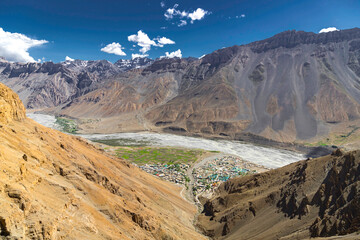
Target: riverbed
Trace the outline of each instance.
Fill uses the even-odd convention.
[[[209,151],[218,151],[227,154],[236,155],[247,161],[269,168],[278,168],[300,160],[305,159],[304,155],[296,152],[285,150],[255,145],[243,142],[231,140],[215,140],[193,137],[162,133],[142,132],[138,132],[136,133],[125,133],[99,134],[77,135],[92,141],[94,140],[115,139],[129,141],[129,139],[134,142],[145,142],[151,146],[165,146],[201,149]],[[61,127],[56,125],[56,117],[42,114],[28,113],[27,116],[32,119],[45,126],[59,130]]]

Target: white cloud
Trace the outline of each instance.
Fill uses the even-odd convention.
[[[139,58],[144,58],[150,56],[147,54],[132,54],[132,59]]]
[[[244,14],[239,15],[241,16],[236,16],[236,18],[245,18],[247,16]]]
[[[128,41],[136,42],[138,46],[142,47],[141,48],[140,51],[143,55],[151,49],[151,46],[157,46],[156,42],[155,41],[150,39],[147,34],[140,30],[136,33],[138,34],[135,34],[128,36]]]
[[[164,26],[160,28],[163,29],[163,30],[168,28],[165,26]]]
[[[327,27],[329,28],[324,28],[319,31],[319,33],[325,33],[335,31],[340,31],[335,27]]]
[[[197,8],[194,12],[181,11],[176,8],[180,5],[176,4],[171,8],[169,8],[165,11],[164,15],[166,19],[167,20],[171,20],[175,17],[179,17],[180,18],[180,22],[177,24],[179,27],[184,26],[188,23],[184,20],[181,18],[188,18],[192,20],[189,22],[193,23],[196,20],[201,20],[207,15],[212,13],[208,11],[201,8]]]
[[[164,47],[164,45],[170,44],[174,44],[176,43],[172,40],[168,38],[164,37],[159,37],[152,39],[150,39],[148,35],[141,30],[140,29],[137,33],[132,35],[128,36],[128,41],[134,42],[140,47],[140,53],[138,54],[132,54],[133,58],[140,57],[146,57],[149,55],[145,54],[151,49],[151,46],[158,47]]]
[[[114,42],[110,44],[109,44],[102,48],[101,49],[102,52],[107,52],[105,53],[113,54],[121,56],[126,56],[126,53],[121,49],[125,49],[118,43]]]
[[[180,24],[179,22],[178,27],[181,27],[187,25],[187,21],[185,20],[180,20]]]
[[[74,59],[73,59],[68,56],[66,56],[65,59],[65,61],[74,61]]]
[[[158,42],[157,46],[162,47],[165,45],[170,44],[174,44],[176,43],[172,40],[165,37],[160,37],[162,38],[158,38],[157,41]]]
[[[168,8],[164,14],[164,15],[167,20],[172,19],[174,15],[178,15],[178,10],[174,9],[178,6],[177,5],[176,3],[175,6],[172,8]]]
[[[193,12],[188,14],[188,16],[191,20],[191,24],[192,23],[196,20],[200,20],[204,18],[207,13],[208,15],[208,11],[205,10],[200,8],[198,8]]]
[[[7,59],[8,61],[23,62],[36,62],[33,57],[31,57],[28,51],[30,48],[42,45],[49,42],[45,40],[40,40],[32,39],[23,34],[19,33],[15,33],[7,32],[0,28],[0,55]]]
[[[201,59],[207,55],[205,54],[201,56],[197,59]]]
[[[37,60],[36,62],[38,63],[45,62],[45,57],[41,57],[43,58]]]
[[[166,2],[162,1],[161,0],[160,5],[163,9],[165,7],[165,3]]]
[[[173,58],[175,57],[182,58],[182,54],[180,49],[177,49],[179,50],[169,53],[170,52],[165,52],[165,56],[161,56],[160,58]]]

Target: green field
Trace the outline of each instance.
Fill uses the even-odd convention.
[[[158,164],[177,164],[181,163],[190,164],[196,161],[198,157],[205,153],[205,151],[199,150],[187,149],[164,147],[121,147],[116,150],[116,155],[121,158],[126,159],[135,163],[141,165],[149,163]]]
[[[73,120],[61,117],[56,117],[56,122],[54,122],[60,126],[62,131],[65,132],[75,134],[77,131],[77,125],[75,121]]]
[[[92,141],[100,143],[110,146],[114,146],[129,147],[144,147],[150,145],[150,142],[148,141],[140,140],[136,140],[128,138],[123,138],[119,139],[109,139],[95,140]]]
[[[355,125],[351,125],[347,127],[347,132],[346,130],[341,134],[331,134],[325,138],[317,142],[311,143],[305,143],[305,145],[314,147],[321,146],[336,146],[352,142],[354,142],[358,141],[360,134],[359,127]]]

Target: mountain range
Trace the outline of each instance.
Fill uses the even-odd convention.
[[[120,60],[113,64],[107,61],[67,61],[55,64],[51,62],[22,64],[0,61],[0,80],[17,92],[27,108],[38,109],[54,114],[79,119],[79,127],[84,132],[135,131],[145,130],[174,132],[185,134],[236,139],[242,139],[244,135],[256,136],[282,142],[309,142],[324,138],[329,138],[339,126],[345,134],[351,126],[357,129],[360,117],[360,28],[316,34],[311,32],[295,31],[285,31],[267,39],[244,45],[220,49],[199,59],[191,58],[165,58],[154,60],[146,59]]]

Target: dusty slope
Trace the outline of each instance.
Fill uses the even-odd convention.
[[[199,218],[199,224],[209,236],[219,239],[302,239],[312,237],[327,237],[339,234],[348,234],[360,231],[360,151],[355,151],[344,154],[342,151],[338,150],[331,155],[315,159],[301,161],[281,168],[257,175],[233,179],[221,185],[213,198],[209,200],[203,199],[204,205],[204,211]],[[351,239],[359,239],[360,235],[347,236]]]
[[[168,100],[168,96],[173,96],[176,86],[176,82],[171,74],[158,75],[150,76],[144,80],[140,74],[142,70],[134,70],[134,71],[122,74],[116,79],[108,79],[106,83],[102,87],[76,99],[62,108],[59,113],[78,118],[90,117],[95,118],[106,118],[146,109]]]
[[[25,117],[24,107],[15,93],[0,83],[0,222],[0,237],[9,237],[5,239],[204,239],[194,229],[191,223],[195,208],[178,196],[179,188],[155,178],[133,167],[126,162],[109,156],[80,139],[63,134],[57,131],[46,128]]]

